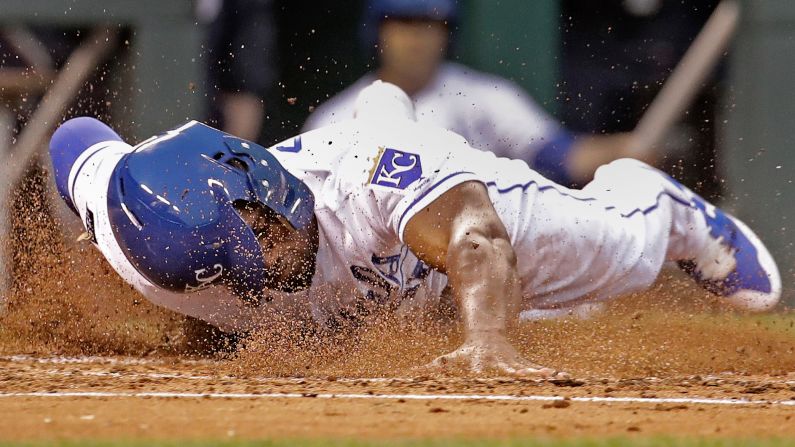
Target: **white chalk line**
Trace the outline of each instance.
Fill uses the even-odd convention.
[[[151,379],[210,380],[244,380],[265,383],[283,382],[301,385],[308,382],[323,381],[358,384],[359,383],[388,383],[403,384],[422,383],[418,379],[409,377],[336,377],[332,380],[320,377],[243,377],[224,375],[205,375],[170,373],[144,373],[100,371],[77,371],[43,370],[38,372],[50,375],[71,376],[105,377],[138,379],[142,378]],[[119,364],[136,365],[157,363],[168,364],[161,360],[118,359],[111,357],[38,357],[23,355],[0,357],[0,360],[23,363],[33,361],[38,363],[73,364],[114,363]],[[506,378],[475,378],[476,383],[487,383],[502,382]],[[652,383],[662,381],[656,377],[649,377],[644,379]],[[544,383],[545,379],[532,380],[524,378],[525,382]],[[795,381],[789,380],[781,382],[786,385],[795,385]],[[189,360],[189,362],[200,363],[208,362],[204,360]],[[704,377],[719,379],[720,375]]]
[[[633,397],[572,397],[533,395],[520,395],[446,394],[368,394],[346,393],[192,393],[170,392],[138,392],[134,393],[116,392],[7,392],[0,394],[0,398],[27,397],[56,398],[151,398],[184,399],[292,399],[299,398],[389,400],[405,400],[478,401],[564,401],[594,403],[675,404],[714,405],[762,405],[795,406],[795,400],[763,400],[696,398],[655,398]]]
[[[434,394],[368,394],[346,393],[190,393],[168,392],[139,392],[135,393],[109,392],[11,392],[0,394],[0,398],[15,397],[42,397],[169,398],[255,399],[280,398],[303,398],[312,397],[326,399],[445,400],[520,401],[553,401],[569,399],[573,402],[671,404],[732,405],[768,405],[795,406],[795,400],[768,400],[693,398],[607,397],[569,397],[533,395]],[[41,372],[53,375],[73,376],[77,375],[101,377],[206,380],[233,380],[241,378],[232,376],[195,375],[172,373],[141,373],[97,371],[70,371],[49,370]],[[167,363],[161,360],[131,359],[121,359],[109,357],[38,357],[23,355],[0,357],[5,361],[65,364],[88,364],[103,363],[131,365]],[[340,382],[384,382],[413,383],[416,379],[406,378],[335,378]],[[286,381],[292,383],[300,383],[314,380],[310,378],[257,377],[248,379],[263,382]],[[187,361],[194,363],[204,363],[201,361]]]

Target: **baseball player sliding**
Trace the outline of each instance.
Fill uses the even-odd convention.
[[[539,308],[560,308],[608,298],[650,286],[665,262],[675,261],[698,282],[736,307],[753,311],[771,309],[780,299],[781,281],[775,262],[757,236],[743,223],[710,204],[662,172],[635,160],[622,159],[599,168],[593,181],[581,190],[567,189],[539,175],[524,163],[476,150],[456,133],[412,121],[410,102],[395,86],[378,84],[360,99],[356,118],[307,132],[267,149],[193,121],[131,147],[105,124],[89,117],[68,120],[53,134],[50,149],[58,191],[83,221],[88,235],[115,270],[152,302],[207,321],[227,331],[246,330],[265,324],[274,313],[308,315],[324,325],[371,305],[394,310],[404,301],[436,299],[447,289],[455,299],[466,337],[461,347],[436,359],[430,366],[548,377],[556,373],[522,358],[506,338],[506,329],[526,311]]]

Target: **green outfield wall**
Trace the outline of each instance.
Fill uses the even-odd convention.
[[[722,161],[730,193],[726,203],[755,228],[769,245],[781,268],[786,300],[790,305],[795,304],[795,291],[791,285],[795,267],[795,145],[795,85],[795,2],[784,0],[756,1],[743,1],[743,16],[731,59],[729,88],[725,98],[723,140],[724,157]]]
[[[184,121],[188,117],[201,115],[201,91],[196,89],[202,78],[201,31],[194,20],[193,1],[181,0],[1,0],[0,5],[0,26],[26,25],[88,28],[102,24],[128,30],[128,45],[123,42],[112,59],[117,68],[112,75],[119,79],[119,102],[114,117],[124,117],[131,137],[142,138]]]
[[[460,27],[460,35],[456,45],[461,61],[480,69],[507,77],[522,86],[540,103],[549,110],[553,109],[552,101],[555,97],[560,40],[558,19],[559,7],[557,0],[470,0],[463,4],[463,16]]]

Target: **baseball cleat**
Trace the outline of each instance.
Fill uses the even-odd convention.
[[[732,305],[746,310],[757,311],[769,310],[778,303],[781,293],[781,281],[779,272],[773,257],[755,233],[738,219],[724,212],[672,179],[669,179],[681,190],[688,193],[691,205],[704,219],[709,232],[708,240],[704,248],[694,259],[678,261],[679,266],[707,290],[724,298]]]

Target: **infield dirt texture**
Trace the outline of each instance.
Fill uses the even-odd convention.
[[[572,380],[546,381],[480,377],[429,377],[411,369],[456,346],[460,336],[455,325],[426,321],[407,328],[385,317],[356,331],[354,336],[318,341],[287,325],[259,334],[233,355],[200,355],[182,317],[154,307],[121,282],[89,244],[64,244],[63,228],[43,211],[40,176],[31,176],[18,198],[14,222],[15,286],[0,320],[0,439],[14,441],[79,439],[216,440],[247,438],[481,439],[486,438],[652,436],[742,438],[795,437],[795,318],[787,314],[757,317],[728,314],[715,300],[674,273],[662,279],[651,291],[617,300],[599,318],[523,324],[512,337],[525,355],[541,364],[569,372]]]

